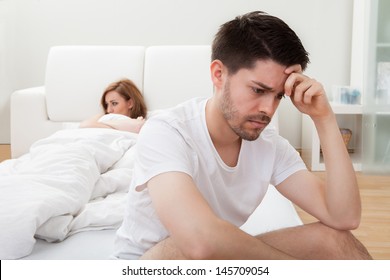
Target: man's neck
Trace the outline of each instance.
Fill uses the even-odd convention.
[[[226,121],[216,104],[214,98],[211,98],[206,105],[206,123],[209,134],[214,146],[222,160],[229,166],[236,166],[241,146],[242,139],[232,130]]]

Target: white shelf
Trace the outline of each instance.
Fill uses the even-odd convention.
[[[390,43],[377,43],[377,47],[390,48]]]
[[[363,112],[363,105],[345,104],[331,103],[331,106],[335,114],[362,114]]]
[[[335,114],[340,128],[348,128],[352,130],[352,137],[348,147],[349,152],[355,171],[361,171],[362,169],[361,159],[362,149],[362,105],[331,104],[333,110]],[[306,115],[304,115],[302,119],[302,157],[308,168],[312,171],[325,171],[325,166],[322,155],[320,151],[320,144],[317,132],[311,118]]]
[[[386,0],[354,0],[353,28],[352,39],[351,66],[350,84],[361,89],[362,99],[364,110],[364,120],[361,127],[360,135],[365,145],[359,144],[361,148],[360,153],[353,157],[353,161],[357,163],[363,162],[362,171],[364,172],[389,174],[390,166],[390,115],[390,100],[386,95],[378,94],[377,87],[378,80],[377,75],[379,62],[389,61],[390,55],[390,33],[389,33],[390,19],[388,13],[390,6],[390,1]],[[361,156],[361,160],[357,157]]]

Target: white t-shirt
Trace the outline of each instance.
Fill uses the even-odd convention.
[[[178,171],[183,172],[191,176],[200,191],[217,216],[232,223],[238,227],[242,225],[261,202],[270,183],[276,186],[293,173],[306,168],[302,160],[295,149],[284,139],[278,135],[275,128],[269,125],[256,141],[247,141],[243,140],[237,165],[233,167],[227,166],[220,157],[213,144],[206,126],[205,113],[206,99],[196,98],[149,119],[142,128],[136,146],[136,154],[134,174],[127,201],[127,208],[122,226],[118,229],[115,244],[114,257],[122,259],[137,259],[147,250],[160,241],[166,238],[169,234],[160,221],[153,207],[145,184],[153,177],[159,174],[172,171]]]

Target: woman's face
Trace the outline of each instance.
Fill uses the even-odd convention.
[[[105,100],[107,107],[106,113],[122,114],[123,115],[129,116],[130,114],[130,109],[132,108],[133,104],[132,99],[128,100],[121,96],[118,92],[114,91],[111,91],[106,94],[105,99]]]

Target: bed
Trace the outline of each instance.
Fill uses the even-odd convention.
[[[126,77],[134,81],[143,93],[151,115],[195,96],[211,96],[213,91],[209,74],[210,46],[59,46],[51,48],[48,56],[44,86],[15,91],[11,97],[11,152],[13,158],[0,164],[0,200],[2,207],[0,211],[0,259],[110,259],[116,230],[121,224],[125,198],[132,176],[134,146],[137,141],[137,134],[106,129],[78,129],[79,122],[99,112],[99,100],[104,88],[113,81]],[[262,203],[241,228],[251,234],[302,224],[291,202],[280,195],[271,185]],[[277,116],[271,124],[277,126]]]

